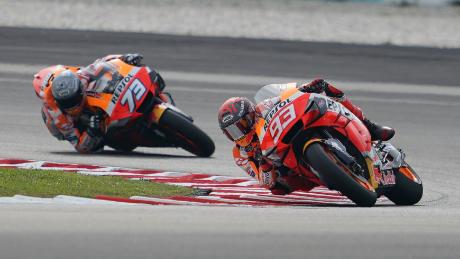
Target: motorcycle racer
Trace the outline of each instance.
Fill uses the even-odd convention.
[[[108,92],[113,91],[116,85],[122,78],[116,70],[108,61],[115,59],[119,59],[130,65],[137,66],[144,66],[140,63],[144,56],[137,54],[111,55],[98,59],[87,67],[72,67],[59,65],[44,69],[35,75],[33,83],[36,95],[43,101],[41,111],[44,122],[51,134],[59,140],[66,140],[70,142],[78,152],[85,153],[96,152],[102,150],[104,137],[102,119],[99,115],[91,112],[86,109],[86,95],[107,91]],[[90,113],[89,126],[83,127],[80,122],[81,117],[84,112]],[[157,84],[161,92],[165,86],[164,81],[159,74],[155,72],[156,77],[153,82]],[[169,95],[160,93],[159,98],[172,102]]]
[[[316,186],[302,176],[289,171],[283,166],[262,155],[261,153],[259,140],[255,132],[254,126],[259,118],[263,118],[279,101],[279,97],[272,98],[255,105],[248,99],[244,97],[232,97],[223,103],[219,110],[218,115],[219,126],[223,132],[231,141],[235,142],[233,153],[235,163],[249,175],[257,179],[260,185],[268,189],[274,194],[287,194],[293,191],[299,190],[308,191]],[[311,93],[321,93],[341,103],[362,121],[371,134],[371,139],[386,141],[392,138],[395,133],[394,129],[374,123],[365,117],[360,108],[352,103],[345,95],[342,91],[336,88],[322,79],[316,79],[309,83],[299,83],[283,84],[279,86],[285,87],[294,86],[301,91]]]

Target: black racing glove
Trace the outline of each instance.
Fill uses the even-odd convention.
[[[300,90],[308,93],[320,93],[325,92],[328,88],[329,85],[325,80],[321,79],[316,79],[311,82],[307,84],[302,85],[300,88]]]
[[[94,115],[90,117],[90,119],[87,131],[88,135],[89,135],[92,137],[99,137],[103,136],[103,134],[101,125],[101,119],[99,115]]]
[[[143,65],[141,62],[143,58],[143,57],[141,54],[137,53],[128,53],[130,54],[126,54],[122,55],[120,59],[126,63],[134,66],[138,66],[139,67]]]

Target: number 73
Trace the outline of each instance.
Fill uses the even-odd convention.
[[[126,91],[122,98],[120,102],[122,106],[125,106],[127,102],[130,112],[134,112],[135,106],[136,108],[135,100],[140,101],[145,93],[146,92],[146,88],[142,83],[140,80],[136,79],[135,80],[129,87]]]

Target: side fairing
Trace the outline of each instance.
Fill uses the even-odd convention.
[[[143,101],[147,95],[150,90],[150,81],[148,73],[145,68],[133,67],[131,71],[115,86],[114,91],[110,100],[107,106],[106,111],[113,120],[117,120],[132,116],[132,115]]]
[[[291,90],[282,94],[279,102],[275,104],[265,116],[264,118],[259,119],[256,125],[256,132],[261,142],[261,147],[263,154],[268,154],[276,147],[292,127],[296,123],[301,119],[304,129],[318,127],[332,127],[345,136],[363,153],[371,151],[371,142],[370,135],[367,129],[359,119],[340,103],[324,95],[311,93],[311,94]]]
[[[354,145],[362,153],[371,151],[372,148],[371,143],[371,137],[369,132],[365,126],[359,118],[358,118],[345,107],[340,103],[329,98],[325,96],[316,94],[312,94],[310,99],[323,99],[325,104],[327,105],[327,111],[317,120],[308,126],[308,128],[319,127],[332,127],[339,132],[349,139]]]

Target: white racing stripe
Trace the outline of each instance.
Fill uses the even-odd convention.
[[[397,98],[385,99],[374,97],[367,97],[353,96],[351,99],[354,101],[376,102],[385,103],[406,104],[420,104],[427,105],[448,106],[460,106],[460,101],[456,102],[448,101],[435,101],[423,99],[414,98],[400,99]]]
[[[0,72],[5,73],[21,74],[30,76],[31,80],[33,75],[42,69],[51,66],[51,64],[45,65],[38,65],[18,64],[4,63],[0,63]]]
[[[247,181],[247,179],[246,177],[242,177],[238,178],[239,177],[225,176],[210,176],[210,177],[199,179],[202,180],[207,180],[212,181],[221,182],[229,180],[240,180]]]
[[[346,91],[353,91],[353,90],[366,92],[379,93],[392,93],[396,94],[401,93],[411,93],[435,95],[439,95],[460,96],[460,93],[456,87],[430,86],[424,86],[416,87],[409,85],[403,85],[387,84],[387,87],[383,83],[344,83],[347,84],[353,84],[353,86],[344,85],[342,88]],[[460,106],[460,102],[444,101],[435,101],[418,98],[402,99],[395,98],[389,99],[385,99],[374,97],[365,97],[354,94],[352,99],[355,101],[367,101],[371,102],[416,104],[438,105],[443,106]],[[181,92],[197,92],[221,94],[231,94],[254,95],[257,90],[234,89],[212,88],[199,88],[195,87],[174,85],[175,86],[168,86],[169,90]],[[28,80],[16,78],[0,78],[0,83],[5,82],[14,82],[27,84],[31,84],[31,80]],[[372,88],[365,88],[365,84],[368,86],[372,84]],[[335,84],[340,85],[345,84],[337,81]],[[375,84],[382,87],[374,88]],[[397,88],[392,88],[391,86],[395,86]]]
[[[170,81],[175,81],[201,83],[219,84],[247,85],[262,86],[267,84],[278,83],[296,82],[309,81],[310,79],[304,78],[282,77],[275,77],[263,76],[209,73],[186,72],[176,71],[159,71],[162,75]],[[328,80],[334,84],[339,85],[341,89],[348,90],[371,92],[396,93],[410,93],[439,95],[460,96],[460,87],[454,87],[435,85],[420,85],[396,83],[360,82],[355,82],[335,80]],[[50,65],[35,65],[0,63],[0,72],[16,74],[22,77],[16,78],[4,78],[0,79],[10,82],[31,83],[33,74]],[[235,89],[207,88],[201,88],[175,85],[167,87],[169,88],[184,91],[202,91],[220,93],[234,93]],[[253,94],[257,90],[245,90],[241,89],[237,92],[245,94]],[[31,80],[23,78],[27,75]]]
[[[32,84],[32,79],[28,80],[29,79],[13,78],[0,78],[0,83],[11,83],[9,82],[15,83]]]
[[[395,95],[394,98],[388,98],[384,99],[377,97],[360,96],[359,94],[353,94],[353,100],[358,101],[364,101],[390,103],[421,104],[447,106],[460,106],[460,102],[440,100],[440,101],[417,98],[397,98],[397,94],[410,93],[445,96],[460,97],[460,87],[453,87],[430,85],[425,85],[421,86],[417,85],[392,83],[378,83],[331,81],[331,83],[338,85],[345,91],[358,91],[372,93],[390,93]],[[224,84],[261,86],[273,83],[282,83],[298,81],[308,81],[308,79],[291,78],[283,77],[274,77],[243,75],[235,75],[208,73],[182,72],[175,71],[161,71],[161,74],[170,81],[178,81],[184,83],[189,82],[214,84],[219,85]],[[34,65],[18,64],[0,63],[0,72],[16,74],[18,77],[8,77],[0,78],[0,87],[5,85],[1,83],[10,83],[14,82],[24,84],[31,84],[32,80],[32,75],[48,65]],[[194,87],[176,84],[167,87],[172,91],[195,92],[222,94],[241,94],[250,96],[255,94],[257,87],[252,90],[242,89],[231,89],[215,87]],[[30,79],[22,78],[26,76],[30,77]]]
[[[260,202],[245,200],[232,199],[217,197],[219,196],[197,196],[197,198],[211,200],[211,201],[215,201],[226,202],[230,204],[234,203],[235,204],[246,204],[249,206],[250,206],[249,204],[257,205]]]
[[[184,201],[171,199],[165,198],[148,197],[142,196],[133,196],[129,199],[136,201],[148,201],[162,203],[173,205],[197,205],[195,206],[209,205],[206,203],[198,202]],[[217,204],[215,205],[220,205],[218,204]]]
[[[287,203],[287,204],[292,203],[320,203],[322,202],[318,199],[311,199],[295,200],[287,198],[272,196],[256,195],[248,194],[247,194],[239,196],[243,199],[255,200],[266,201],[271,201]],[[352,201],[343,200],[339,199],[341,200],[334,200],[334,203],[341,204],[347,204],[351,202]],[[330,199],[327,200],[330,201]]]
[[[32,204],[82,204],[105,205],[107,204],[112,205],[140,205],[138,204],[120,202],[108,201],[96,199],[77,197],[73,196],[61,195],[51,198],[44,198],[28,196],[20,195],[16,195],[11,197],[0,197],[0,204],[12,203],[13,204],[23,203]]]

